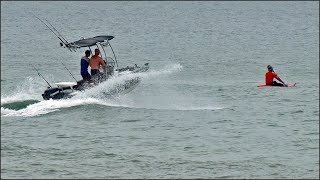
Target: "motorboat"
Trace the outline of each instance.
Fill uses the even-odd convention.
[[[102,83],[112,78],[129,74],[145,72],[149,70],[149,63],[145,63],[141,67],[136,64],[132,66],[128,66],[120,68],[118,66],[118,62],[110,42],[115,36],[96,36],[91,38],[83,38],[77,41],[69,43],[61,38],[58,38],[61,40],[60,45],[61,46],[75,52],[79,49],[83,48],[87,48],[92,52],[91,48],[96,48],[100,50],[100,57],[106,62],[107,66],[107,74],[102,74],[101,78],[97,81],[92,80],[88,81],[81,80],[77,81],[73,76],[66,66],[64,67],[69,71],[70,75],[76,80],[74,82],[59,82],[55,83],[56,87],[52,87],[37,70],[38,74],[46,81],[49,86],[43,93],[42,96],[44,100],[55,99],[59,99],[70,98],[74,96],[76,91],[83,91],[90,88],[97,86]],[[132,90],[140,83],[141,79],[139,76],[133,76],[133,78],[125,80],[123,84],[119,87],[117,87],[103,94],[110,96],[121,93],[127,93]],[[108,51],[108,55],[112,55],[114,57],[106,56]]]

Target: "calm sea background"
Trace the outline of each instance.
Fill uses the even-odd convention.
[[[272,178],[319,178],[319,2],[314,1],[304,2],[249,2],[239,1],[223,2],[171,1],[93,2],[68,1],[62,2],[1,2],[1,178]],[[36,65],[41,74],[51,83],[74,80],[60,62],[64,62],[77,79],[81,79],[79,63],[84,50],[72,52],[59,46],[59,41],[32,13],[49,21],[69,41],[101,35],[115,35],[111,43],[121,67],[150,63],[150,71],[140,74],[142,81],[132,92],[110,98],[103,97],[102,92],[113,86],[117,78],[83,94],[67,100],[43,101],[41,95],[47,85],[37,74],[30,64]],[[256,88],[263,83],[267,64],[273,65],[276,72],[287,83],[298,83],[294,88]]]

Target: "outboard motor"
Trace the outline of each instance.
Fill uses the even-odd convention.
[[[44,100],[48,100],[52,98],[53,99],[55,99],[57,95],[59,96],[61,90],[59,88],[55,87],[56,88],[50,88],[46,89],[42,95],[42,96]]]

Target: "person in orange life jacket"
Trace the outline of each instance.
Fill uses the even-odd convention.
[[[102,75],[102,74],[99,70],[99,66],[102,65],[103,67],[103,72],[106,76],[107,71],[106,73],[106,64],[103,59],[99,56],[100,52],[99,49],[95,49],[95,55],[92,56],[90,60],[91,74],[92,78],[96,80],[100,80]]]
[[[268,68],[268,72],[266,72],[265,77],[265,81],[266,85],[275,86],[287,86],[277,75],[274,71],[272,66],[270,65],[268,65],[267,68]],[[272,80],[274,79],[274,78],[280,81],[281,83],[282,81],[282,84]]]
[[[81,76],[82,76],[84,81],[89,81],[91,77],[88,71],[89,61],[90,61],[89,57],[91,54],[92,53],[88,50],[85,51],[85,57],[84,55],[81,59],[80,66],[81,64],[81,72],[80,70]]]

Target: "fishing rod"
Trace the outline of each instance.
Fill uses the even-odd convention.
[[[68,70],[69,73],[73,78],[77,83],[77,79],[75,79],[75,78],[70,71],[64,64],[64,63],[60,61],[64,67]]]
[[[33,17],[34,16],[44,24],[51,32],[55,34],[55,35],[61,42],[60,41],[60,46],[64,46],[63,45],[66,47],[72,52],[72,49],[71,51],[70,46],[68,42],[55,28],[46,20],[54,29],[56,32],[53,31],[45,22],[35,15],[33,13]]]
[[[67,45],[66,42],[63,41],[51,28],[42,20],[38,17],[33,14],[36,18],[42,22],[51,32],[55,34],[58,39],[66,46]]]
[[[55,30],[66,43],[66,44],[70,44],[68,42],[59,32],[47,19],[45,19],[48,24]]]
[[[32,67],[33,65],[33,67],[37,72],[40,77],[48,84],[51,89],[52,87],[49,82],[45,79],[35,67],[34,65],[30,64]]]

